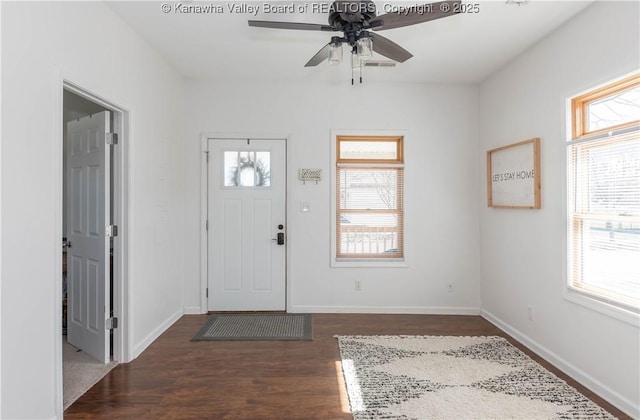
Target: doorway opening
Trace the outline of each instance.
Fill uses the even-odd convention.
[[[58,302],[60,319],[58,381],[60,400],[60,409],[64,410],[119,362],[128,362],[130,358],[128,335],[127,227],[128,155],[128,112],[67,82],[62,82],[62,179],[61,198],[62,208],[61,233],[62,273],[61,277],[62,301]],[[88,151],[100,149],[99,163],[86,161],[78,166],[78,150],[83,148]],[[86,126],[101,120],[102,125],[96,130]],[[96,254],[95,247],[97,242],[100,246]],[[102,212],[95,210],[102,207]]]

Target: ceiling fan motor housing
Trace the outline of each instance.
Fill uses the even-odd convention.
[[[331,6],[328,20],[330,25],[341,30],[346,26],[355,23],[362,27],[363,23],[368,21],[376,16],[376,8],[375,3],[371,0],[358,0],[354,1],[344,0],[335,0]]]

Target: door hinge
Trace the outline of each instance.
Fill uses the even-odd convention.
[[[106,328],[110,330],[115,329],[118,327],[118,318],[116,317],[111,317],[106,320]]]
[[[207,218],[205,225],[206,223],[206,225],[205,227],[207,232],[209,229],[209,223]]]
[[[105,235],[108,237],[116,237],[118,234],[118,229],[117,225],[107,225],[106,228]]]
[[[206,288],[206,296],[208,299],[208,288]]]
[[[109,145],[114,145],[118,144],[118,137],[117,133],[106,133],[106,144]]]
[[[206,156],[206,161],[208,164],[209,160],[209,152],[207,151],[204,152]]]

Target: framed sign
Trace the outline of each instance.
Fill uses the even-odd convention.
[[[534,138],[487,151],[487,174],[488,206],[499,208],[541,209],[540,158],[540,138]]]

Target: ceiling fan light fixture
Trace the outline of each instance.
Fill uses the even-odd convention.
[[[337,65],[341,63],[342,62],[343,52],[342,44],[340,43],[334,43],[330,44],[329,56],[329,60],[328,60],[330,65]]]
[[[373,43],[371,38],[367,36],[360,38],[357,42],[357,56],[360,61],[366,61],[372,58],[373,50]]]

